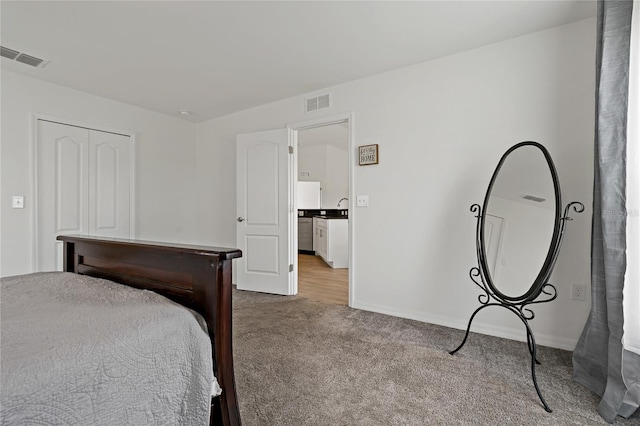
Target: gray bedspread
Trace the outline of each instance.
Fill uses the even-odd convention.
[[[213,380],[210,342],[201,316],[152,292],[139,290],[104,280],[69,273],[55,272],[33,274],[2,279],[0,287],[0,359],[1,363],[0,420],[2,425],[208,425],[210,401]]]

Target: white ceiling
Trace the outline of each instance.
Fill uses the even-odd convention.
[[[3,46],[49,60],[47,67],[37,69],[3,58],[1,68],[174,116],[183,108],[196,114],[185,118],[197,122],[443,56],[596,15],[595,2],[590,0],[574,1],[386,1],[318,1],[253,2],[235,1],[2,1],[0,5],[1,42]]]

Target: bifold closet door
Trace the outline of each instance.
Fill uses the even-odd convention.
[[[89,130],[89,156],[88,231],[89,235],[126,238],[130,238],[130,193],[131,171],[130,138],[122,135],[91,130]]]
[[[55,240],[58,234],[76,234],[130,238],[131,149],[129,136],[104,132],[42,120],[37,121],[37,178],[36,182],[37,202],[36,210],[37,220],[37,271],[62,270],[62,245]]]

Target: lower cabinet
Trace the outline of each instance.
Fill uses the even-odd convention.
[[[325,219],[314,218],[314,250],[316,254],[322,257],[326,262],[327,254],[327,220]]]
[[[316,217],[313,221],[313,230],[314,236],[313,243],[315,254],[321,256],[326,263],[333,268],[348,268],[348,219],[325,219]]]

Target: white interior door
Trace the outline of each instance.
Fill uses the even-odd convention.
[[[297,291],[292,270],[293,260],[289,254],[296,251],[292,247],[293,206],[292,173],[293,157],[290,153],[291,135],[289,129],[278,129],[256,133],[237,135],[237,246],[243,251],[243,257],[237,260],[236,280],[238,289],[286,295],[295,294]]]
[[[62,243],[55,240],[58,234],[80,234],[130,238],[131,225],[130,220],[131,168],[132,154],[130,137],[42,120],[37,121],[36,165],[37,175],[37,235],[36,239],[37,271],[63,270]]]

